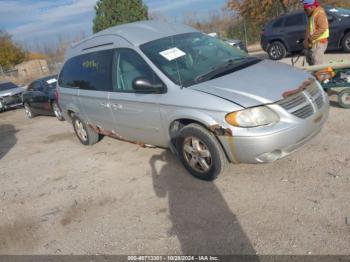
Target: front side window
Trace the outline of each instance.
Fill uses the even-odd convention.
[[[141,49],[152,62],[177,85],[185,86],[189,86],[197,83],[198,78],[217,68],[218,68],[228,62],[237,63],[247,58],[247,55],[243,52],[233,47],[219,39],[200,33],[188,33],[164,38],[141,45]]]
[[[148,80],[153,84],[157,84],[161,83],[161,81],[149,66],[142,58],[138,53],[130,49],[117,49],[114,56],[113,63],[113,91],[122,92],[134,92],[133,85],[134,80],[138,78],[144,78]]]
[[[100,51],[86,54],[74,57],[67,61],[62,70],[59,79],[59,85],[63,87],[72,88],[78,88],[87,90],[102,91],[107,91],[111,90],[111,77],[113,54],[113,50],[103,50],[105,51]]]
[[[34,82],[33,86],[33,90],[36,91],[43,91],[43,87],[41,86],[40,82]]]

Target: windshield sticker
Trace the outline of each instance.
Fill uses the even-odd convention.
[[[334,8],[329,10],[331,12],[338,12],[340,11]]]
[[[50,79],[45,82],[48,84],[52,84],[58,81],[56,80],[58,79],[53,79],[55,78],[51,79]]]
[[[170,61],[174,60],[178,58],[186,55],[186,53],[179,49],[175,47],[174,47],[161,52],[159,52],[159,54],[169,61]]]

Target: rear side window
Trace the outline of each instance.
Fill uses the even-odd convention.
[[[111,78],[113,55],[113,50],[103,50],[105,51],[100,51],[82,55],[72,58],[66,62],[61,72],[59,79],[59,84],[61,87],[72,88],[77,88],[86,90],[105,91],[110,91],[112,83]]]
[[[296,14],[298,15],[294,15],[286,17],[285,21],[285,25],[286,27],[297,26],[305,25],[306,23],[305,14]]]
[[[283,22],[283,18],[281,18],[277,19],[273,24],[272,27],[274,28],[278,28],[282,26]]]

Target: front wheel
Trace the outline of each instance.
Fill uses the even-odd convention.
[[[348,33],[347,33],[344,37],[342,41],[342,47],[344,52],[349,53],[350,53],[350,32]]]
[[[350,108],[350,88],[346,89],[345,89],[338,94],[338,101],[339,105],[343,108],[348,108],[346,109]]]
[[[29,104],[28,103],[24,103],[24,107],[26,116],[29,120],[30,119],[36,116],[33,112]]]
[[[176,140],[176,145],[179,157],[184,166],[191,174],[197,178],[208,181],[214,180],[219,174],[224,172],[227,162],[226,157],[221,146],[213,134],[203,127],[197,124],[190,124],[182,129]]]
[[[52,102],[51,106],[52,108],[52,110],[54,114],[59,121],[63,121],[65,120],[57,103],[56,102]]]
[[[78,138],[82,144],[87,145],[92,145],[98,142],[99,140],[99,134],[96,132],[77,116],[74,116],[72,120],[74,130]]]
[[[273,60],[280,60],[284,58],[287,54],[287,52],[286,48],[283,43],[279,42],[280,41],[276,41],[272,43],[269,46],[267,51],[270,59]]]

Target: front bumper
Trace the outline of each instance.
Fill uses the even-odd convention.
[[[260,44],[262,48],[265,52],[267,51],[269,42],[267,40],[263,35],[261,38]]]
[[[327,101],[320,110],[308,118],[298,122],[298,124],[292,123],[290,127],[280,131],[269,134],[249,136],[218,136],[219,139],[230,161],[234,163],[266,163],[275,161],[286,156],[299,149],[319,133],[328,117],[329,109],[329,104]]]
[[[15,94],[17,95],[2,97],[0,97],[0,111],[19,106],[23,105],[22,104],[22,94]]]

